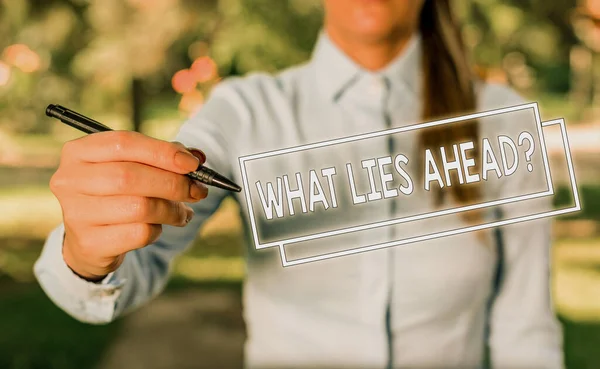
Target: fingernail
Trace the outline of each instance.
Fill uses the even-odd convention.
[[[202,199],[206,197],[208,193],[208,188],[203,184],[194,180],[190,181],[192,182],[190,188],[190,195],[192,198],[197,200]]]
[[[198,158],[197,158],[189,152],[185,151],[178,151],[175,155],[174,161],[177,166],[182,170],[190,172],[195,171],[200,164]]]
[[[206,160],[206,156],[204,152],[198,149],[192,148],[187,149],[197,158],[199,159],[200,163],[200,164],[204,164]]]
[[[188,224],[193,218],[195,214],[192,208],[186,205],[185,204],[186,214],[185,224]]]

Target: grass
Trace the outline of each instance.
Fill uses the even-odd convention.
[[[37,284],[21,283],[12,284],[0,283],[0,325],[1,329],[0,340],[0,369],[76,369],[96,367],[105,354],[110,345],[122,331],[124,320],[119,319],[108,325],[95,326],[78,322],[67,315],[52,303]],[[241,285],[239,281],[220,281],[198,283],[177,276],[169,282],[165,295],[189,289],[216,290],[229,289],[241,294]]]
[[[596,185],[581,185],[579,188],[582,205],[582,209],[580,212],[570,215],[559,218],[565,220],[582,219],[600,221],[600,186]],[[561,186],[558,189],[554,199],[554,205],[558,207],[563,207],[572,206],[573,202],[572,192],[569,188]]]
[[[105,326],[91,326],[76,321],[68,316],[52,303],[38,286],[17,284],[2,288],[2,296],[0,306],[0,325],[2,329],[0,336],[0,368],[9,369],[28,369],[45,368],[49,369],[92,368],[101,358],[110,343],[111,339],[119,333],[120,322]]]
[[[598,347],[600,347],[600,323],[596,322],[578,322],[564,317],[560,317],[563,329],[563,336],[566,368],[571,369],[591,369],[600,368],[600,357],[598,354]]]

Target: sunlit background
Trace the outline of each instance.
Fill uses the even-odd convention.
[[[154,368],[177,367],[214,368],[241,367],[244,334],[239,289],[244,273],[240,225],[234,201],[227,201],[211,221],[203,228],[193,248],[178,260],[168,291],[151,305],[110,325],[95,327],[78,323],[54,306],[35,283],[31,268],[49,231],[61,221],[60,207],[48,189],[48,181],[58,163],[62,143],[81,134],[43,115],[46,104],[59,102],[116,128],[137,130],[158,138],[172,139],[182,121],[201,108],[212,87],[223,78],[258,70],[273,71],[307,60],[321,25],[322,8],[317,0],[3,0],[0,9],[0,368]],[[554,226],[553,287],[556,309],[564,325],[566,358],[569,368],[600,368],[600,114],[600,1],[475,0],[454,2],[478,73],[485,79],[514,86],[526,99],[540,103],[542,119],[566,118],[585,210],[574,216],[556,219]],[[550,145],[550,155],[561,155],[562,145]],[[564,197],[561,190],[555,200],[559,206]]]

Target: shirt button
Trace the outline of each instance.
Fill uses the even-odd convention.
[[[115,295],[115,294],[118,290],[118,288],[114,287],[106,287],[97,289],[93,292],[93,296],[98,297],[111,297]]]

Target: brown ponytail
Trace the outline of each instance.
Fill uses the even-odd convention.
[[[429,120],[472,112],[476,109],[476,98],[474,88],[474,78],[462,39],[457,25],[453,18],[450,5],[450,0],[426,0],[421,11],[419,27],[423,44],[422,64],[423,76],[423,120]],[[478,132],[477,121],[471,121],[459,124],[443,125],[426,130],[421,134],[420,143],[423,149],[430,148],[438,163],[440,162],[439,153],[439,148],[443,146],[448,154],[452,156],[452,145],[458,143],[466,141],[473,141],[475,145],[475,150],[471,151],[471,157],[479,157]],[[453,171],[452,186],[441,189],[433,187],[437,191],[436,202],[439,206],[444,200],[446,192],[450,191],[456,201],[460,203],[472,203],[477,201],[480,196],[479,186],[473,184],[465,185],[458,185],[457,171]],[[460,159],[448,157],[448,160]]]

